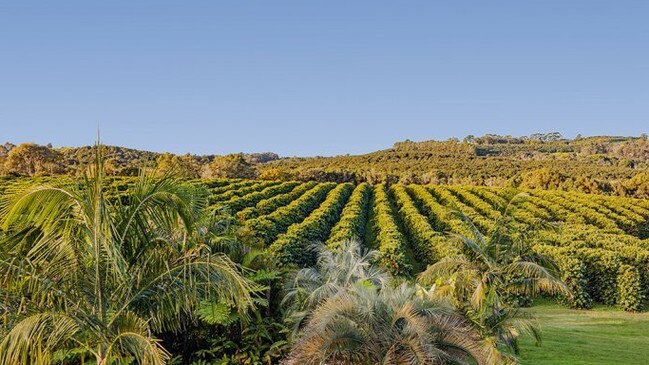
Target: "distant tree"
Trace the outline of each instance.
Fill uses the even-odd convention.
[[[649,173],[645,172],[642,172],[637,174],[633,177],[622,184],[626,192],[625,196],[626,195],[631,195],[638,198],[649,199]]]
[[[544,139],[545,142],[549,142],[561,140],[564,137],[558,132],[553,132],[545,134]]]
[[[596,180],[591,177],[582,175],[570,180],[570,184],[564,183],[562,187],[565,190],[578,190],[586,193],[590,193],[595,194],[610,190],[610,186],[607,189],[606,184],[603,184]]]
[[[421,179],[421,183],[424,184],[444,184],[448,183],[448,178],[449,178],[445,172],[441,170],[434,169],[430,171],[423,174]]]
[[[7,173],[7,169],[6,171],[5,165],[6,157],[4,156],[0,156],[0,176],[8,174]]]
[[[200,177],[200,166],[196,161],[194,157],[188,154],[187,155],[179,156],[168,153],[164,153],[157,157],[157,174],[162,175],[173,174],[178,177],[189,178],[196,178]]]
[[[7,142],[3,145],[0,145],[0,157],[5,157],[8,155],[9,151],[15,147],[16,147],[14,144]]]
[[[5,167],[9,172],[23,175],[32,176],[40,174],[47,174],[60,173],[64,171],[64,166],[63,155],[59,152],[51,148],[32,143],[25,143],[11,149],[8,154],[5,163]]]
[[[239,153],[240,154],[233,154],[215,157],[214,159],[207,167],[204,177],[211,178],[256,178],[258,173],[256,169],[248,162],[243,154]]]
[[[401,175],[399,179],[399,183],[406,185],[411,184],[417,184],[421,182],[419,177],[416,173],[412,172],[407,172],[402,175]]]
[[[258,177],[263,180],[289,180],[293,179],[292,172],[277,168],[268,168],[261,171]]]
[[[464,143],[472,144],[475,143],[476,139],[477,138],[473,135],[467,135],[463,140]]]
[[[549,168],[546,167],[521,174],[520,188],[541,189],[557,189],[566,179],[566,177],[560,173]]]
[[[649,142],[646,138],[640,138],[622,143],[613,150],[613,155],[619,158],[629,159],[633,161],[642,161],[644,162],[649,161]]]
[[[280,156],[275,153],[269,152],[265,152],[263,153],[257,153],[249,154],[246,156],[248,161],[253,164],[258,163],[263,163],[278,160]]]

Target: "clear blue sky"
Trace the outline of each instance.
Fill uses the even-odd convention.
[[[566,136],[603,134],[638,135],[649,130],[649,1],[608,0],[476,1],[41,1],[18,0],[0,2],[0,140],[73,146],[91,144],[99,121],[105,143],[159,151],[209,153],[274,151],[283,155],[324,155],[366,152],[390,146],[396,140],[421,140],[489,133],[521,135],[536,132],[560,131]]]

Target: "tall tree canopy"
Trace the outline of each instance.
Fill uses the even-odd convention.
[[[31,176],[47,173],[47,174],[60,173],[64,171],[63,158],[62,154],[48,146],[43,146],[32,143],[25,143],[11,149],[8,153],[5,163],[5,167],[8,172]]]
[[[157,161],[157,173],[160,175],[165,175],[170,173],[183,178],[196,178],[200,177],[200,166],[194,157],[188,154],[180,156],[167,153],[165,153],[158,156]]]
[[[212,178],[255,178],[257,175],[257,171],[246,159],[244,155],[240,153],[241,154],[233,154],[215,157],[213,161],[208,165],[205,177]]]

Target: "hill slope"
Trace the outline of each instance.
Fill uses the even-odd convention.
[[[647,176],[641,175],[649,166],[649,142],[646,137],[593,137],[574,139],[551,138],[544,136],[518,138],[498,136],[468,137],[463,140],[413,142],[409,141],[395,143],[392,148],[363,155],[328,157],[282,159],[264,165],[260,176],[303,180],[405,183],[463,184],[571,190],[599,193],[645,197]]]
[[[246,154],[245,158],[258,172],[260,178],[268,180],[282,180],[386,183],[461,184],[549,189],[649,198],[649,141],[646,135],[639,137],[614,137],[610,136],[564,139],[556,133],[518,137],[488,135],[481,137],[468,136],[461,141],[457,140],[414,142],[410,141],[398,142],[391,148],[362,155],[353,156],[280,158],[274,153]],[[90,160],[92,147],[58,148],[44,147],[39,150],[44,156],[21,157],[20,161],[31,159],[33,164],[43,164],[47,159],[47,166],[36,170],[31,165],[25,171],[40,171],[36,174],[59,172],[77,174]],[[108,171],[114,175],[136,175],[141,168],[154,168],[161,158],[169,155],[114,146],[105,146]],[[8,155],[16,146],[9,143],[0,146],[0,173],[21,173],[19,169],[7,167]],[[204,171],[215,155],[188,155],[188,159],[194,166],[193,170]]]

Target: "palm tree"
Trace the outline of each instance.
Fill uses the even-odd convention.
[[[379,257],[378,250],[366,251],[357,241],[345,241],[340,243],[335,251],[328,250],[324,245],[315,245],[311,248],[316,251],[316,266],[303,268],[294,273],[287,281],[283,303],[288,306],[289,322],[293,323],[296,331],[302,326],[305,319],[315,308],[325,300],[356,285],[367,283],[379,288],[387,287],[391,276],[377,266],[373,264]]]
[[[452,245],[458,242],[465,248],[462,256],[444,258],[429,267],[419,275],[419,283],[425,286],[434,285],[428,292],[430,296],[447,298],[479,328],[483,335],[499,346],[503,346],[517,354],[519,349],[517,340],[520,333],[530,334],[540,343],[540,333],[532,316],[527,312],[522,311],[509,299],[520,295],[533,296],[543,293],[570,295],[566,285],[557,278],[558,267],[548,258],[533,251],[531,245],[533,235],[542,226],[543,222],[529,226],[521,226],[510,214],[511,202],[486,238],[464,214],[455,211],[465,222],[472,232],[472,237],[451,234]]]
[[[4,304],[4,325],[0,330],[0,364],[46,364],[67,359],[81,362],[92,357],[98,365],[118,363],[164,364],[170,355],[152,333],[178,330],[203,300],[226,301],[242,311],[251,305],[251,294],[257,287],[241,275],[239,267],[224,255],[213,253],[210,221],[206,213],[207,191],[197,186],[183,184],[169,175],[159,179],[143,174],[127,195],[117,199],[108,197],[105,188],[101,146],[97,145],[95,163],[90,167],[81,183],[16,187],[6,195],[0,208],[0,221],[5,232],[0,243],[0,277]]]
[[[286,301],[290,303],[293,315],[297,314],[299,325],[294,335],[294,344],[286,364],[437,364],[464,363],[492,364],[500,360],[492,346],[481,339],[480,335],[465,318],[442,301],[422,296],[417,287],[404,283],[393,288],[389,284],[389,276],[371,263],[377,252],[364,252],[356,241],[342,244],[335,253],[320,248],[317,267],[300,270],[289,283]]]
[[[254,299],[255,307],[244,313],[237,313],[226,303],[202,302],[198,312],[200,321],[184,329],[182,338],[171,333],[174,352],[187,363],[215,363],[270,364],[283,357],[289,350],[286,338],[287,329],[284,324],[279,295],[281,291],[282,276],[287,270],[279,266],[274,256],[269,252],[256,240],[245,240],[238,233],[241,227],[237,219],[224,210],[218,209],[215,216],[218,238],[214,243],[214,249],[225,254],[244,269],[244,275],[264,289]]]

